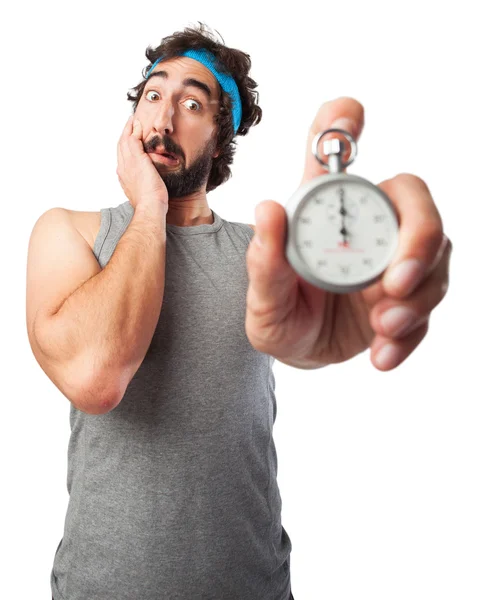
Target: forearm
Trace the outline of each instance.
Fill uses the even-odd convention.
[[[87,281],[67,298],[57,312],[51,318],[47,328],[48,336],[37,335],[42,351],[63,364],[68,363],[70,372],[76,371],[78,381],[83,381],[85,390],[115,390],[113,397],[119,396],[120,401],[128,384],[143,360],[151,341],[160,314],[164,290],[166,243],[166,217],[167,207],[160,206],[153,211],[137,207],[128,227],[120,239],[110,260],[102,271]]]

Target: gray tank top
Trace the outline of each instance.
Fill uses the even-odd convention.
[[[247,224],[226,221],[213,211],[214,223],[185,227],[166,224],[166,263],[164,297],[159,319],[148,351],[119,405],[105,415],[90,415],[71,407],[67,478],[69,498],[63,536],[56,550],[51,575],[53,600],[288,600],[290,596],[290,563],[291,541],[281,522],[281,498],[277,483],[277,459],[272,429],[276,416],[275,379],[272,370],[273,358],[252,348],[244,330],[248,279],[245,254],[254,232]],[[116,207],[101,209],[101,224],[93,252],[102,268],[106,266],[135,211],[128,200]]]

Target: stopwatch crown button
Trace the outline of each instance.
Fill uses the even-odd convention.
[[[332,154],[342,154],[344,147],[344,143],[337,138],[334,138],[329,140],[325,140],[323,143],[323,150],[324,154],[328,156]]]

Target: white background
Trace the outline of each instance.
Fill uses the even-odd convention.
[[[140,81],[147,45],[158,45],[165,36],[201,20],[220,33],[226,45],[243,50],[252,57],[251,76],[257,83],[264,120],[238,141],[232,179],[207,196],[211,207],[227,220],[254,223],[254,206],[268,198],[285,204],[301,180],[308,128],[323,101],[351,95],[364,105],[366,118],[357,159],[348,170],[376,183],[405,171],[424,178],[442,215],[445,231],[454,243],[449,293],[431,316],[429,335],[400,367],[384,374],[373,367],[367,351],[347,363],[309,372],[274,363],[278,416],[274,428],[279,467],[278,479],[283,501],[283,524],[292,540],[292,590],[296,600],[479,599],[479,395],[476,388],[478,320],[477,316],[478,160],[477,83],[479,48],[472,2],[317,2],[297,0],[289,6],[256,2],[27,2],[4,8],[0,16],[1,96],[2,283],[1,304],[2,433],[0,441],[2,480],[2,599],[50,599],[50,573],[55,551],[61,538],[68,501],[66,478],[70,404],[38,366],[28,343],[25,320],[26,256],[31,229],[41,213],[55,206],[93,212],[126,200],[116,176],[116,145],[131,108],[125,93]]]

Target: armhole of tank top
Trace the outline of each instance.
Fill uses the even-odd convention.
[[[247,246],[249,246],[249,244],[254,235],[254,231],[253,230],[248,224],[237,222],[230,223],[234,226],[238,226],[239,228],[244,234],[246,238]]]
[[[100,228],[94,243],[93,251],[95,256],[97,260],[100,264],[100,257],[102,249],[111,227],[112,221],[111,213],[109,208],[100,208],[101,219]]]

